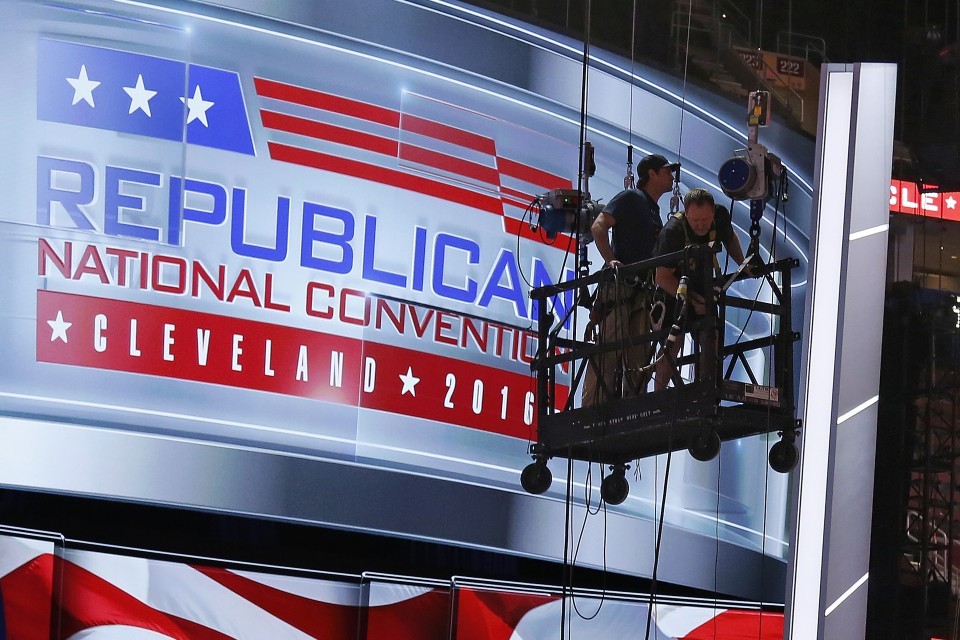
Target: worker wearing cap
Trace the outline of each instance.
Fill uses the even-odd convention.
[[[590,228],[595,244],[604,260],[604,267],[615,268],[651,258],[657,237],[663,225],[658,201],[661,196],[671,190],[674,179],[673,173],[679,165],[668,161],[662,154],[652,154],[643,158],[637,165],[637,189],[627,189],[614,196],[598,215]],[[619,341],[650,331],[649,305],[643,281],[627,283],[615,278],[613,283],[600,285],[596,293],[587,330],[587,339],[594,338],[598,342]],[[592,406],[613,398],[636,394],[645,387],[648,377],[641,369],[649,363],[654,345],[645,343],[627,349],[597,354],[587,364],[582,392],[582,406]],[[618,389],[617,370],[622,371],[622,384]]]

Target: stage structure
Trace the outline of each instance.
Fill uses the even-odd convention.
[[[675,76],[600,49],[585,55],[581,42],[465,3],[445,0],[129,2],[115,0],[0,1],[0,68],[9,79],[9,99],[0,104],[9,143],[1,170],[0,254],[5,273],[0,323],[6,337],[0,379],[0,487],[91,501],[125,514],[127,505],[161,506],[179,513],[220,514],[497,553],[559,564],[565,558],[557,526],[567,509],[562,489],[588,466],[575,460],[569,472],[557,468],[552,488],[536,496],[517,486],[536,433],[536,388],[531,382],[538,313],[528,291],[575,278],[573,239],[545,223],[532,232],[529,203],[541,193],[561,215],[579,197],[577,140],[589,140],[596,149],[589,192],[601,203],[623,188],[623,153],[664,154],[683,163],[682,189],[705,188],[719,195],[718,169],[746,140],[742,107]],[[676,457],[670,520],[657,519],[655,474],[632,482],[628,498],[581,538],[577,565],[637,577],[653,576],[652,548],[659,529],[666,531],[657,578],[665,583],[758,600],[786,577],[789,477],[767,471],[768,438],[746,438],[722,449],[723,477],[708,464]],[[790,172],[790,212],[761,222],[778,254],[763,261],[795,256],[800,265],[790,271],[794,329],[800,326],[806,283],[812,140],[774,121],[761,135]],[[752,298],[759,278],[737,279],[727,293]],[[729,208],[742,237],[751,221],[744,201]],[[569,289],[549,304],[563,318],[576,300]],[[582,120],[584,61],[588,61],[590,117]],[[747,339],[770,334],[756,313],[747,326]],[[724,302],[730,331],[749,312]],[[559,378],[554,398],[560,406],[572,390]],[[681,561],[715,553],[718,563]],[[703,505],[715,506],[716,520],[704,518]],[[573,319],[558,335],[575,336]]]
[[[794,441],[798,432],[793,391],[793,343],[800,337],[791,327],[790,273],[798,261],[789,258],[757,268],[756,274],[766,279],[776,296],[776,303],[748,300],[727,294],[725,285],[704,319],[689,324],[688,331],[710,331],[723,324],[728,308],[738,308],[774,315],[779,332],[768,337],[730,344],[706,345],[676,360],[680,367],[704,358],[717,365],[690,382],[674,375],[675,386],[658,391],[616,399],[591,407],[573,407],[574,395],[561,407],[556,405],[557,370],[564,362],[579,362],[573,386],[577,387],[591,358],[647,342],[658,343],[680,324],[601,345],[560,338],[553,329],[557,323],[549,315],[547,303],[542,304],[538,336],[539,357],[533,365],[537,375],[539,405],[538,441],[530,447],[535,461],[523,471],[522,484],[531,493],[543,493],[551,483],[546,461],[556,456],[610,465],[612,473],[604,478],[601,490],[608,503],[620,504],[627,496],[625,473],[628,461],[687,448],[693,457],[704,462],[715,458],[723,441],[776,431],[783,439],[772,448],[769,461],[775,470],[786,473],[798,460]],[[600,287],[613,279],[613,271],[603,271],[586,278],[534,290],[532,297],[540,302],[565,290],[595,284]],[[637,273],[660,266],[672,265],[694,253],[709,255],[710,247],[699,247],[624,267],[620,276],[626,280]],[[750,363],[750,352],[773,347],[773,385],[761,384]],[[737,364],[742,365],[749,382],[732,379]],[[736,272],[727,279],[726,285],[745,275]],[[710,268],[710,260],[698,261]]]
[[[808,640],[865,637],[881,348],[889,210],[888,189],[891,174],[896,76],[895,64],[824,65],[821,76],[820,107],[817,141],[810,286],[806,312],[801,399],[804,429],[800,444],[802,452],[793,500],[796,515],[792,540],[785,638]]]
[[[538,417],[537,441],[529,447],[534,460],[521,474],[521,485],[532,494],[545,493],[553,479],[546,462],[555,457],[601,463],[611,471],[601,481],[601,495],[610,504],[621,504],[630,492],[625,473],[631,460],[686,449],[696,460],[709,461],[718,455],[722,442],[776,431],[780,439],[769,451],[771,468],[785,474],[797,464],[798,450],[794,443],[802,425],[797,421],[794,388],[794,344],[801,336],[792,329],[792,272],[800,263],[792,257],[765,264],[759,260],[760,221],[770,199],[778,203],[784,195],[786,176],[780,160],[758,141],[758,129],[768,118],[758,105],[770,102],[751,94],[748,112],[748,147],[720,167],[718,181],[725,194],[734,200],[749,200],[751,224],[747,259],[731,274],[716,275],[713,255],[720,250],[716,243],[689,246],[682,251],[590,274],[581,259],[580,277],[572,281],[537,288],[530,293],[539,308],[537,356],[531,366],[537,377]],[[563,337],[560,330],[569,320],[552,315],[548,300],[571,290],[584,300],[591,289],[612,291],[624,282],[645,290],[649,300],[663,295],[644,277],[659,267],[678,267],[682,274],[676,314],[648,332],[596,343]],[[648,343],[655,354],[659,345],[687,334],[699,336],[716,333],[718,341],[693,339],[693,350],[676,360],[670,387],[648,392],[627,391],[622,364],[618,365],[616,389],[609,390],[608,400],[592,406],[577,406],[575,393],[560,404],[556,388],[562,365],[574,363],[574,375],[569,388],[578,389],[587,370],[604,358],[618,358],[630,348]],[[540,198],[540,218],[551,231],[568,231],[578,237],[581,250],[590,242],[589,225],[599,209],[586,192],[572,194],[561,204],[553,192]],[[727,341],[723,330],[730,310],[770,316],[772,332],[767,336]],[[686,282],[709,283],[705,315],[694,318],[687,311]],[[769,288],[771,301],[731,294],[732,283],[757,277]],[[662,353],[643,369],[642,377],[648,382]],[[678,373],[688,365],[698,371],[690,380]],[[756,369],[754,362],[767,364],[767,372]],[[772,355],[768,364],[763,356],[768,350]]]

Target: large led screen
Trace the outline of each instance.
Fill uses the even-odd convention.
[[[627,147],[681,158],[683,187],[716,187],[716,168],[745,144],[745,107],[638,64],[594,49],[583,101],[582,44],[465,5],[431,0],[212,4],[94,0],[53,4],[13,1],[0,6],[0,66],[5,82],[0,180],[0,249],[4,367],[0,368],[0,482],[9,486],[216,510],[433,540],[556,560],[563,559],[565,460],[551,463],[556,481],[544,496],[527,495],[518,484],[535,432],[533,288],[574,277],[573,239],[532,229],[530,204],[536,194],[579,185],[581,135],[595,146],[596,171],[586,186],[601,204],[622,188]],[[784,567],[787,477],[768,473],[766,437],[733,442],[712,465],[676,458],[663,514],[664,460],[640,462],[628,500],[585,525],[577,562],[642,575],[652,573],[654,521],[662,515],[672,532],[662,550],[659,578],[751,596]],[[782,158],[790,176],[790,209],[769,210],[761,223],[764,257],[798,257],[794,305],[802,313],[812,142],[774,123],[760,139]],[[577,510],[598,499],[588,464],[572,466]],[[734,317],[728,331],[749,337],[771,332],[769,318]],[[738,570],[686,560],[703,550]],[[733,219],[746,243],[747,208],[736,202]],[[560,318],[574,305],[569,295],[549,302]],[[742,295],[766,295],[754,282]]]

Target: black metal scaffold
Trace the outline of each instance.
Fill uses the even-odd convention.
[[[611,505],[624,501],[628,491],[624,472],[629,461],[685,448],[698,460],[708,461],[719,453],[721,442],[776,431],[781,439],[770,449],[769,462],[774,471],[786,472],[794,467],[799,456],[794,442],[800,427],[796,417],[794,385],[794,343],[801,336],[792,329],[791,272],[800,262],[794,258],[752,265],[749,271],[713,278],[713,247],[692,245],[682,251],[621,267],[616,274],[609,269],[562,283],[534,289],[530,295],[538,304],[538,350],[531,367],[537,378],[537,440],[528,448],[535,460],[522,471],[521,482],[526,491],[537,494],[547,491],[553,479],[546,462],[554,457],[610,464],[611,474],[605,476],[600,490]],[[682,265],[692,262],[701,265],[694,277],[715,284],[706,300],[706,314],[687,323],[682,312],[674,319],[668,318],[659,330],[595,343],[560,336],[572,309],[560,320],[551,312],[550,300],[568,291],[583,292],[592,286],[610,286],[614,278],[652,289],[653,283],[643,284],[656,267]],[[575,397],[586,368],[603,354],[620,352],[630,346],[650,342],[655,348],[673,331],[701,335],[720,326],[716,341],[696,340],[693,352],[678,358],[672,379],[673,385],[658,391],[645,391],[626,397],[617,397],[589,407],[579,407]],[[731,308],[771,316],[771,335],[726,344],[723,328]],[[772,292],[772,303],[735,295],[729,288],[734,281],[762,277]],[[772,351],[768,378],[756,375],[749,356],[760,350]],[[569,394],[562,406],[558,406],[558,374],[567,375],[572,368]],[[684,365],[703,363],[693,380],[684,380],[678,373]]]

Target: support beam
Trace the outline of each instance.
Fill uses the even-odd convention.
[[[896,76],[896,66],[887,64],[824,65],[821,79],[811,256],[801,380],[801,460],[794,494],[796,510],[787,593],[786,637],[794,640],[855,639],[865,637],[870,535],[888,223],[887,195],[891,173]]]

